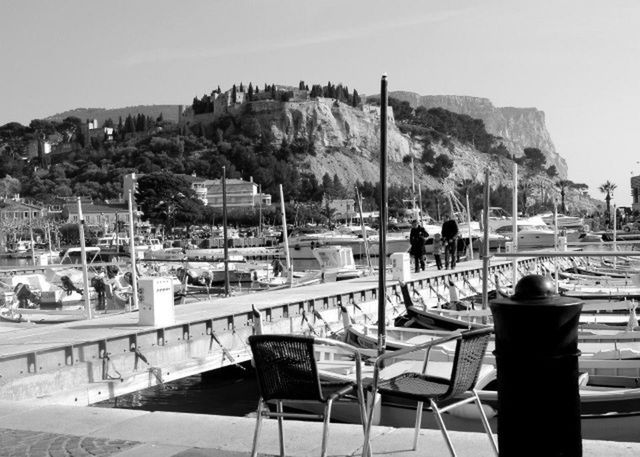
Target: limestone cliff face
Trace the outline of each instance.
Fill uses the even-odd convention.
[[[555,147],[546,128],[544,112],[534,108],[495,107],[488,99],[484,98],[465,96],[422,96],[416,93],[399,91],[390,93],[390,97],[409,102],[412,107],[423,106],[428,109],[438,107],[460,114],[465,114],[483,121],[488,132],[503,139],[505,145],[511,153],[522,157],[524,148],[529,147],[539,148],[547,158],[547,163],[555,165],[561,177],[566,178],[567,174],[567,166],[565,160],[557,154]]]
[[[259,133],[271,143],[280,144],[285,141],[291,144],[298,138],[303,138],[312,143],[316,152],[316,156],[310,155],[303,160],[303,166],[320,178],[327,172],[332,176],[336,174],[345,185],[353,185],[357,180],[375,182],[379,181],[380,115],[378,107],[366,106],[357,109],[328,99],[320,99],[298,102],[258,102],[249,104],[243,113],[242,120],[245,130],[248,124],[252,134]],[[399,131],[391,114],[388,123],[387,143],[388,159],[390,163],[401,163],[404,156],[418,152],[412,152],[415,147],[410,138]],[[394,175],[389,181],[396,182],[399,178]]]
[[[231,106],[223,113],[234,118],[236,127],[249,136],[258,137],[275,145],[280,145],[285,141],[290,144],[303,137],[314,147],[315,155],[298,156],[300,171],[313,173],[320,181],[325,172],[332,176],[337,175],[344,186],[351,187],[356,181],[378,183],[380,171],[380,116],[379,107],[367,105],[357,108],[333,100],[320,98],[285,102],[269,100],[249,102]],[[482,181],[485,168],[492,169],[492,183],[510,182],[512,168],[512,161],[481,153],[472,147],[453,140],[453,148],[447,148],[440,145],[431,145],[437,154],[446,154],[452,159],[454,165],[450,175],[443,181],[427,175],[418,160],[423,152],[423,141],[400,132],[395,123],[390,109],[388,127],[388,183],[410,186],[412,178],[411,167],[402,161],[409,154],[416,158],[415,181],[425,188],[438,189],[452,186],[464,179]],[[540,147],[541,143],[529,143],[527,137],[522,137],[527,131],[531,135],[538,129],[537,137],[549,136],[544,128],[544,118],[542,113],[536,110],[514,110],[526,113],[503,115],[503,123],[512,141],[521,141],[530,146]],[[193,117],[187,125],[200,124],[208,135],[214,133],[211,129],[216,118],[212,112]],[[470,114],[477,118],[481,111],[497,111],[487,99],[476,99],[485,101],[473,105],[477,111]],[[563,159],[558,158],[558,168],[562,174],[567,172]],[[421,99],[417,94],[409,94],[415,104]],[[446,109],[455,110],[451,100]],[[459,99],[459,106],[463,105],[464,97]],[[535,126],[526,126],[531,121]],[[548,145],[554,147],[549,138]]]

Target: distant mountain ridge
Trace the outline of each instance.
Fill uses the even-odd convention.
[[[97,119],[101,126],[105,120],[111,118],[116,124],[120,116],[123,120],[130,114],[133,116],[140,114],[151,117],[156,120],[162,113],[164,120],[178,122],[179,105],[139,105],[127,107],[107,109],[103,108],[78,108],[53,115],[46,118],[47,120],[60,121],[71,116],[76,117],[82,120],[91,119]]]
[[[548,165],[555,165],[561,178],[567,176],[568,168],[565,160],[557,152],[546,127],[544,112],[534,108],[495,107],[489,99],[480,97],[447,95],[420,95],[416,93],[405,91],[390,92],[389,96],[402,101],[406,101],[414,108],[422,106],[428,109],[439,107],[458,114],[464,114],[483,121],[487,132],[502,138],[505,145],[511,153],[522,157],[524,148],[533,147],[540,149],[546,156]]]

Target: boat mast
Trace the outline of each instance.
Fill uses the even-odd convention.
[[[422,184],[418,183],[418,187],[419,205],[419,211],[420,217],[419,215],[420,225],[423,225],[423,209],[422,198],[421,185]]]
[[[380,189],[381,187],[379,209],[380,213],[379,224],[379,274],[378,297],[378,353],[381,354],[385,352],[386,342],[386,321],[385,317],[386,305],[386,236],[388,217],[387,176],[387,74],[383,74],[381,79],[380,112],[380,119],[381,123],[380,134]]]
[[[229,277],[228,254],[228,244],[227,223],[226,180],[226,168],[224,165],[222,168],[222,191],[223,221],[223,241],[224,245],[223,249],[224,255],[224,290],[225,296],[229,296]]]
[[[474,261],[473,246],[472,234],[471,225],[471,220],[470,209],[469,198],[468,189],[466,192],[466,204],[467,222],[468,228],[469,244],[468,248],[469,254],[469,259]]]
[[[88,320],[92,318],[91,308],[89,296],[89,286],[85,239],[84,228],[84,217],[82,211],[81,198],[77,196],[78,222],[79,233],[81,252],[80,251],[83,276],[83,282],[84,290],[83,294],[85,305],[85,312]]]
[[[280,183],[279,188],[281,204],[283,239],[285,253],[286,267],[288,272],[288,276],[289,286],[293,288],[293,270],[290,259],[290,254],[288,242],[287,224],[286,219],[285,203],[283,193],[283,187]]]
[[[485,176],[484,201],[483,221],[484,225],[484,234],[482,251],[482,309],[485,310],[488,308],[488,284],[489,264],[490,260],[489,255],[489,210],[488,212],[489,204],[489,193],[490,189],[489,184],[489,169],[485,169]],[[486,323],[486,317],[483,317],[483,323]]]
[[[258,237],[262,237],[262,199],[261,184],[258,185],[259,201],[259,220]]]
[[[613,248],[614,254],[617,250],[617,208],[615,203],[613,206]],[[614,268],[617,268],[617,256],[614,255],[613,260]]]
[[[357,186],[355,187],[357,202],[358,200],[358,206],[360,218],[362,235],[364,243],[364,246],[367,263],[368,269],[369,274],[371,274],[373,270],[370,257],[368,241],[367,234],[364,221],[362,207],[362,199]]]
[[[416,206],[415,185],[414,163],[414,161],[413,154],[411,157],[411,165],[412,187],[412,208],[413,215],[412,220],[414,219],[418,219],[417,215],[416,214]],[[422,219],[420,214],[420,220]]]
[[[513,166],[513,189],[512,212],[512,250],[515,254],[518,250],[518,232],[517,228],[518,212],[518,165],[514,161]],[[515,286],[517,282],[518,262],[516,256],[512,260],[512,289],[515,293]]]
[[[32,264],[34,265],[36,264],[35,259],[34,239],[33,234],[33,229],[32,212],[32,208],[29,208],[29,221],[30,243],[30,248],[32,260]]]
[[[554,210],[553,214],[554,218],[554,250],[558,252],[558,217],[557,204],[557,200],[554,200]],[[559,279],[558,264],[557,257],[554,257],[554,265],[555,285],[554,283],[555,289],[555,293],[558,294],[559,292]]]
[[[131,190],[128,193],[128,211],[129,221],[130,253],[132,280],[132,298],[129,311],[139,309],[138,302],[137,274],[135,244],[135,230],[133,212],[133,196]]]

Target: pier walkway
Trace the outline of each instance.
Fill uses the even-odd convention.
[[[30,403],[0,401],[0,457],[244,457],[250,454],[255,423],[254,418],[95,408],[83,408],[57,405],[43,406]],[[373,427],[372,432],[372,446],[374,454],[390,457],[414,457],[428,455],[432,457],[448,457],[449,453],[439,431],[423,429],[420,434],[418,451],[410,451],[413,430],[409,428]],[[285,444],[288,457],[319,456],[322,431],[322,422],[285,421]],[[330,427],[328,456],[360,456],[362,443],[362,427],[358,425],[332,423]],[[640,455],[640,443],[629,443],[583,440],[583,456],[588,457],[634,457]],[[493,456],[487,437],[480,433],[450,432],[459,456],[488,457]],[[277,420],[264,420],[259,449],[261,456],[279,456]]]
[[[297,333],[316,331],[325,335],[342,328],[339,304],[345,304],[358,320],[377,319],[378,276],[374,275],[351,280],[207,300],[175,306],[175,323],[157,327],[139,325],[137,312],[99,316],[91,320],[83,320],[53,325],[33,325],[26,327],[7,327],[0,335],[0,400],[39,400],[45,403],[87,405],[163,383],[237,363],[251,359],[246,339],[253,333],[254,316],[251,310],[252,304],[263,313],[264,332]],[[478,260],[460,263],[456,270],[431,270],[412,275],[409,281],[416,290],[441,290],[450,279],[459,283],[470,278],[478,284],[482,263]],[[402,311],[398,282],[388,278],[386,292],[396,313]],[[498,273],[508,274],[512,262],[494,261],[490,270],[491,277]],[[519,264],[525,269],[535,266],[535,260],[524,260]]]

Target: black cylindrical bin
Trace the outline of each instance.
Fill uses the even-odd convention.
[[[579,318],[583,303],[575,299],[559,296],[553,293],[553,284],[550,279],[539,275],[530,275],[522,278],[515,287],[515,293],[512,297],[496,299],[489,304],[494,321],[498,390],[498,440],[500,457],[554,457],[582,457],[580,411],[580,400],[578,386],[578,347],[577,334]]]

